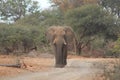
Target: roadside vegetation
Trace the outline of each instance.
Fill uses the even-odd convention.
[[[112,80],[119,80],[120,78],[120,58],[117,62],[116,60],[115,66],[114,64],[113,69],[105,68],[104,71],[103,75],[105,75],[105,76],[104,80],[109,80],[107,79]]]

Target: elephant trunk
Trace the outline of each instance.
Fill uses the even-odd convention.
[[[67,59],[67,54],[66,45],[63,43],[56,43],[55,46],[56,50],[55,48],[56,52],[55,55],[55,59],[56,65],[54,66],[59,67],[63,67],[67,64],[66,57]]]

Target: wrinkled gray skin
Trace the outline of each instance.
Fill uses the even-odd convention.
[[[54,47],[55,55],[55,67],[59,67],[60,68],[64,67],[67,63],[67,45],[71,38],[72,40],[75,36],[74,37],[74,33],[71,28],[67,27],[57,26],[51,26],[53,27],[49,27],[46,32],[46,37],[49,42],[51,42]]]

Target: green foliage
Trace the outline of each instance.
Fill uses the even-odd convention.
[[[56,9],[51,9],[53,10],[45,10],[41,12],[37,12],[27,16],[24,18],[17,21],[18,22],[16,23],[21,25],[22,24],[32,26],[39,26],[37,25],[41,26],[46,27],[53,25],[63,25],[64,23],[64,17],[61,11]]]
[[[59,9],[45,10],[45,11],[41,12],[41,18],[42,18],[41,24],[42,26],[52,26],[52,25],[64,25],[64,16],[63,16],[63,13]],[[43,17],[43,18],[42,18]]]
[[[79,36],[80,39],[82,39],[88,36],[100,35],[104,35],[105,37],[114,38],[116,34],[114,33],[116,33],[118,29],[117,29],[118,27],[116,26],[114,17],[107,12],[101,7],[97,5],[84,5],[84,6],[74,9],[67,11],[65,17],[66,21],[68,24],[68,25],[72,26],[75,31],[76,31]]]
[[[14,49],[16,47],[17,49],[17,47],[22,51],[22,48],[23,48],[25,47],[29,49],[34,47],[36,46],[40,46],[40,45],[45,43],[45,40],[44,31],[41,27],[41,31],[39,28],[31,28],[33,27],[29,28],[19,27],[17,25],[17,27],[14,25],[10,25],[12,26],[1,27],[0,25],[0,45],[1,49],[3,49],[7,47],[7,48]],[[22,47],[21,49],[21,47],[22,45]]]
[[[119,54],[117,55],[120,56],[120,38],[118,38],[112,50],[112,52]]]
[[[96,39],[90,42],[91,44],[92,49],[96,50],[99,49],[103,49],[105,44],[104,38],[100,36],[97,36],[95,37]]]
[[[26,52],[26,48],[28,50],[27,52],[32,48],[36,46],[36,47],[43,46],[45,45],[42,45],[46,43],[45,35],[44,35],[46,27],[45,26],[41,26],[40,23],[39,15],[41,14],[37,13],[34,13],[32,14],[27,16],[17,21],[16,23],[12,24],[4,24],[0,23],[0,48],[2,52],[4,50],[2,49],[8,48],[13,50],[14,51],[18,50],[24,52],[22,51]]]
[[[35,26],[36,26],[40,25],[40,21],[41,23],[39,16],[40,18],[40,12],[35,12],[35,13],[28,15],[27,15],[23,18],[18,20],[15,24],[17,24],[19,27],[19,25],[26,26],[32,26],[30,27]]]
[[[118,0],[100,0],[100,4],[105,7],[108,11],[108,12],[112,12],[112,14],[117,15],[120,19],[120,1]]]
[[[6,21],[13,21],[13,22],[23,17],[27,14],[30,13],[28,14],[33,13],[39,11],[38,1],[37,3],[37,1],[27,0],[1,0],[0,3],[0,14],[1,18],[0,19]]]

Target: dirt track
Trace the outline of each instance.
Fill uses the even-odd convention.
[[[53,68],[55,67],[50,68],[50,70],[42,72],[37,72],[24,74],[14,77],[10,77],[2,79],[0,79],[1,80],[93,80],[93,78],[95,74],[100,72],[100,69],[96,68],[98,67],[93,67],[100,61],[102,60],[96,59],[69,59],[68,62],[67,66],[64,68]]]

